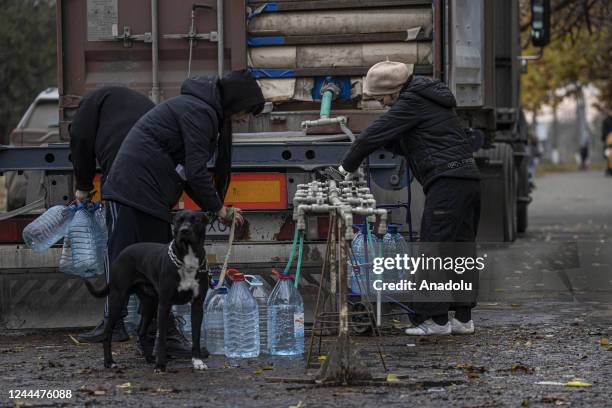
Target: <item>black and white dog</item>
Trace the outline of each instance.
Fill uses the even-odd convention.
[[[141,308],[141,322],[138,333],[139,341],[142,346],[147,363],[156,363],[155,372],[165,372],[167,364],[166,341],[169,317],[172,305],[191,302],[192,354],[193,369],[200,370],[208,369],[201,359],[208,357],[208,350],[200,348],[200,330],[203,317],[203,299],[208,287],[208,280],[205,268],[206,263],[204,245],[206,227],[209,220],[203,212],[181,211],[174,218],[173,239],[170,244],[148,243],[139,243],[131,245],[123,250],[111,266],[110,284],[99,290],[95,289],[89,281],[85,280],[86,285],[91,294],[97,297],[109,296],[109,314],[104,331],[105,338],[103,342],[105,368],[113,368],[117,366],[111,356],[111,341],[113,328],[120,317],[122,307],[133,292],[139,297]],[[156,359],[154,360],[152,346],[145,347],[145,337],[156,310],[157,314],[158,339]]]

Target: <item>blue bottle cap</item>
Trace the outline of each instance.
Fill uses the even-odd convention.
[[[399,229],[399,227],[403,224],[391,223],[387,225],[387,232],[393,234],[397,234]]]

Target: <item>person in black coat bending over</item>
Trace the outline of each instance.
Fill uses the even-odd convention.
[[[367,73],[364,92],[391,108],[361,133],[344,156],[339,170],[348,176],[357,171],[363,159],[378,149],[384,148],[403,155],[416,179],[420,182],[426,195],[425,206],[421,224],[420,237],[422,242],[474,242],[480,215],[480,175],[473,158],[472,146],[464,134],[455,111],[456,102],[452,93],[444,83],[412,75],[412,69],[404,63],[386,61],[375,64]],[[412,304],[415,314],[410,315],[413,326],[405,331],[410,335],[451,334],[472,334],[474,329],[471,311],[476,302],[452,303],[442,302],[417,302]],[[448,316],[449,307],[455,309],[455,317],[449,321]]]
[[[244,222],[240,210],[223,205],[231,175],[232,121],[243,121],[261,112],[265,102],[262,92],[256,80],[246,71],[235,71],[222,78],[215,76],[197,76],[183,81],[179,96],[169,99],[158,105],[139,120],[126,137],[102,189],[103,198],[110,203],[112,229],[109,233],[109,260],[111,264],[125,247],[138,242],[152,242],[169,243],[171,239],[172,209],[185,190],[201,209],[216,215],[222,223],[230,223],[235,215],[237,224]],[[191,345],[183,337],[183,344],[176,344],[175,350],[171,349],[170,331],[168,337],[168,353],[175,356],[191,357]],[[208,163],[215,158],[213,174],[208,170]],[[154,330],[149,343],[141,346],[145,347],[152,346],[154,341]]]
[[[81,101],[69,128],[71,156],[74,170],[74,176],[76,188],[75,200],[82,201],[91,197],[94,188],[93,181],[96,174],[96,161],[100,165],[102,172],[101,185],[105,181],[121,145],[133,125],[146,113],[155,106],[153,102],[142,94],[125,87],[110,86],[97,89],[88,93]],[[100,332],[94,329],[92,332],[84,333],[78,336],[80,342],[99,342],[103,340]],[[121,320],[117,325],[113,334],[113,341],[127,341],[129,337]],[[107,282],[109,278],[108,261],[104,263]],[[105,309],[105,316],[109,312],[106,304]],[[107,206],[107,220],[110,215]]]

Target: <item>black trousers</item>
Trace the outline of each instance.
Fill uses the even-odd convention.
[[[109,233],[108,244],[108,252],[106,264],[106,278],[108,283],[110,280],[110,268],[113,262],[124,249],[133,243],[147,242],[168,243],[172,240],[171,225],[165,221],[128,206],[112,201],[106,201],[107,228]],[[104,316],[108,318],[108,297],[107,299],[104,311]],[[123,318],[127,315],[127,304],[122,311]]]
[[[478,180],[444,177],[435,181],[426,192],[425,206],[421,223],[420,236],[420,242],[475,242],[480,216],[480,207],[481,199],[480,184]],[[473,302],[452,303],[444,302],[415,302],[410,305],[416,315],[410,317],[413,323],[417,325],[434,316],[446,315],[449,310],[455,310],[459,308],[472,308],[477,304]],[[475,294],[477,294],[478,284],[478,277],[477,273],[473,279]],[[466,255],[475,256],[475,254],[463,254],[455,253],[454,256]],[[465,251],[467,247],[462,247],[460,251]]]

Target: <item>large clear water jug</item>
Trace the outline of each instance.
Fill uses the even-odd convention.
[[[256,300],[251,293],[245,280],[245,276],[233,268],[227,271],[233,282],[226,299],[224,306],[224,333],[225,355],[229,358],[247,358],[256,357],[260,354],[259,319],[258,306]]]
[[[100,269],[104,265],[100,263],[98,253],[99,249],[97,228],[93,213],[87,206],[80,205],[73,218],[70,224],[68,233],[70,241],[74,272],[80,276],[85,277],[89,277],[94,276],[100,273]]]
[[[399,224],[388,224],[387,231],[383,238],[382,244],[383,246],[383,256],[386,258],[396,258],[397,254],[403,257],[403,255],[408,253],[408,246],[404,238],[399,232]],[[402,268],[395,268],[391,270],[385,270],[382,276],[382,280],[390,282],[398,282],[407,277],[406,271]]]
[[[372,282],[376,278],[372,271],[373,262],[373,258],[378,256],[378,239],[372,234],[367,234],[366,227],[364,224],[359,224],[358,227],[360,231],[354,238],[351,245],[354,258],[349,260],[354,263],[351,267],[352,273],[350,277],[351,287],[351,291],[356,294],[362,294],[362,288],[373,294]],[[365,242],[368,241],[368,249],[366,254]],[[358,272],[358,277],[356,272]]]
[[[64,206],[66,205],[57,205],[50,208],[25,227],[22,234],[25,244],[30,248],[37,252],[42,252],[46,250],[56,243],[66,235],[70,224],[75,214],[77,207],[76,205]]]
[[[304,350],[304,307],[302,298],[294,283],[293,276],[288,274],[281,274],[274,270],[278,280],[268,300],[268,354],[275,355],[294,356],[303,354]]]
[[[214,291],[206,305],[203,329],[205,340],[204,344],[210,354],[225,355],[224,322],[224,306],[226,301],[228,290],[225,286],[220,288],[215,290]]]
[[[258,305],[259,319],[260,347],[260,353],[263,353],[267,352],[267,321],[268,319],[267,304],[270,293],[270,288],[267,282],[265,282],[259,275],[245,275],[246,280],[249,285],[250,290],[256,300]]]

